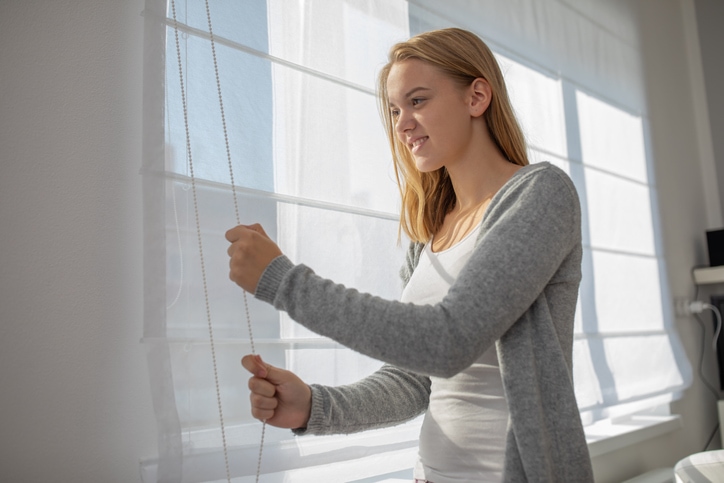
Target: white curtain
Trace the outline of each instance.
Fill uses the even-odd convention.
[[[579,295],[574,352],[574,377],[577,397],[584,424],[646,410],[677,399],[691,381],[691,369],[673,324],[673,306],[666,278],[664,254],[660,242],[653,157],[648,147],[647,112],[637,28],[636,6],[632,3],[609,0],[524,0],[515,2],[451,0],[443,3],[433,0],[410,0],[411,33],[449,26],[459,26],[479,33],[499,56],[515,107],[529,142],[532,161],[549,160],[568,172],[577,186],[583,207],[584,275]]]
[[[407,2],[360,0],[224,2],[211,0],[210,7],[240,222],[259,222],[293,260],[309,264],[321,275],[387,298],[398,298],[401,287],[398,275],[406,243],[397,244],[397,189],[374,95],[375,78],[391,44],[409,37]],[[148,126],[144,174],[146,182],[146,343],[159,429],[159,459],[142,465],[144,481],[210,481],[227,479],[226,460],[233,481],[254,481],[262,425],[250,417],[245,374],[238,360],[251,351],[241,290],[229,281],[224,231],[237,224],[204,1],[179,0],[175,3],[180,50],[177,54],[172,9],[162,1],[148,1],[145,14],[149,25],[146,122]],[[414,461],[419,422],[356,436],[294,439],[290,431],[267,427],[261,469],[265,481],[348,481],[409,470]],[[376,370],[381,364],[304,330],[268,306],[247,297],[256,351],[272,364],[293,370],[307,381],[328,384],[350,383]],[[178,63],[180,55],[187,108],[184,113]],[[184,115],[188,118],[191,160],[187,154]]]
[[[260,222],[293,261],[311,265],[320,275],[387,298],[398,298],[400,286],[397,274],[406,242],[397,245],[398,194],[374,96],[374,82],[390,45],[422,30],[455,25],[475,31],[489,43],[502,64],[515,106],[530,142],[533,161],[548,160],[565,169],[577,183],[584,211],[584,275],[576,324],[574,375],[581,412],[586,423],[647,408],[673,400],[690,382],[690,370],[674,330],[658,229],[653,163],[647,144],[646,111],[633,12],[624,2],[473,1],[391,0],[209,0],[240,222]],[[246,378],[238,359],[251,351],[242,291],[228,280],[225,231],[237,223],[204,1],[176,0],[180,53],[176,49],[171,9],[165,0],[147,0],[144,120],[145,289],[145,339],[159,433],[159,459],[142,464],[143,481],[225,481],[228,476],[235,481],[254,481],[262,425],[250,417]],[[400,427],[352,436],[293,438],[289,431],[267,428],[261,467],[264,481],[371,481],[412,475],[419,421]],[[272,364],[291,369],[309,382],[340,385],[363,377],[381,365],[306,330],[268,306],[247,298],[256,351]],[[189,160],[178,63],[180,56],[186,97],[190,152]]]

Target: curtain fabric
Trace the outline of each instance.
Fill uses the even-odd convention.
[[[246,379],[239,358],[252,351],[243,292],[229,280],[224,231],[238,223],[259,222],[289,257],[338,282],[390,299],[400,296],[398,273],[406,242],[397,243],[398,193],[374,95],[375,77],[393,43],[430,28],[458,26],[477,32],[491,46],[501,62],[515,107],[529,141],[532,161],[549,160],[569,172],[580,193],[584,216],[584,274],[576,323],[574,375],[579,406],[585,423],[627,414],[673,400],[691,381],[691,372],[674,329],[658,228],[653,163],[647,144],[647,118],[634,12],[625,2],[576,2],[545,0],[472,2],[420,0],[259,0],[244,2],[209,0],[226,125],[224,136],[204,1],[177,0],[176,9],[180,49],[177,53],[171,9],[165,0],[147,0],[144,103],[145,309],[144,337],[159,431],[159,459],[142,464],[143,481],[226,481],[226,463],[233,481],[254,481],[262,425],[250,417]],[[407,475],[415,459],[419,420],[404,426],[351,436],[294,439],[289,432],[267,427],[261,468],[265,481],[350,481]],[[336,385],[356,381],[381,365],[312,333],[250,296],[246,299],[256,350],[268,362],[297,372],[305,381]],[[186,113],[181,99],[181,81],[187,100]],[[229,143],[231,174],[226,152],[226,138]],[[189,122],[188,151],[184,118]]]
[[[445,3],[445,9],[435,0],[410,0],[411,33],[455,25],[477,32],[500,57],[512,101],[528,138],[532,161],[550,160],[569,173],[577,187],[582,202],[584,254],[574,345],[574,383],[584,425],[606,418],[620,417],[676,400],[691,381],[691,369],[674,326],[671,298],[666,278],[664,254],[660,242],[653,159],[648,144],[646,100],[638,39],[636,6],[627,2],[554,0],[513,2],[453,0]]]

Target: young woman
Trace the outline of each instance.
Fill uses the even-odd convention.
[[[267,301],[309,329],[386,363],[378,372],[355,384],[341,387],[309,386],[290,372],[264,364],[259,357],[246,356],[241,363],[254,374],[250,380],[252,415],[274,426],[292,428],[298,434],[347,433],[402,423],[424,412],[415,480],[432,482],[507,481],[592,482],[590,462],[573,389],[571,370],[574,316],[581,273],[580,207],[574,186],[562,171],[547,163],[528,165],[524,139],[511,107],[502,74],[491,51],[477,36],[457,28],[428,32],[394,46],[379,79],[380,101],[402,195],[401,229],[413,240],[401,274],[406,285],[400,301],[390,301],[357,292],[316,276],[310,268],[290,262],[257,224],[229,229],[230,278],[261,300]]]

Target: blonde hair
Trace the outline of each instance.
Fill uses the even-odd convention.
[[[393,46],[390,51],[388,61],[381,71],[378,80],[379,105],[392,153],[396,177],[402,200],[400,227],[413,241],[427,242],[442,226],[445,216],[455,205],[456,198],[451,181],[445,168],[425,173],[418,171],[411,153],[405,144],[399,141],[396,135],[387,92],[387,81],[391,68],[395,63],[411,59],[420,60],[436,67],[462,86],[469,86],[474,79],[483,77],[490,84],[492,95],[491,103],[484,114],[484,119],[492,138],[505,157],[512,163],[523,166],[528,164],[525,139],[513,111],[500,68],[493,54],[484,42],[473,33],[458,28],[449,28],[423,33]]]

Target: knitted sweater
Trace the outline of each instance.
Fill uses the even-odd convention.
[[[286,311],[297,322],[352,349],[387,363],[376,373],[355,384],[336,388],[313,385],[312,413],[306,432],[316,434],[346,433],[396,424],[410,419],[426,409],[430,387],[429,376],[450,377],[472,364],[484,351],[495,343],[510,416],[503,480],[511,482],[593,482],[592,470],[573,388],[572,367],[573,324],[581,273],[580,207],[575,188],[565,173],[546,162],[523,167],[495,194],[484,215],[475,251],[444,299],[437,305],[416,305],[386,300],[351,289],[319,277],[305,265],[295,265],[283,255],[275,259],[266,269],[257,286],[256,297]],[[422,244],[412,244],[401,274],[406,283],[417,264]]]

